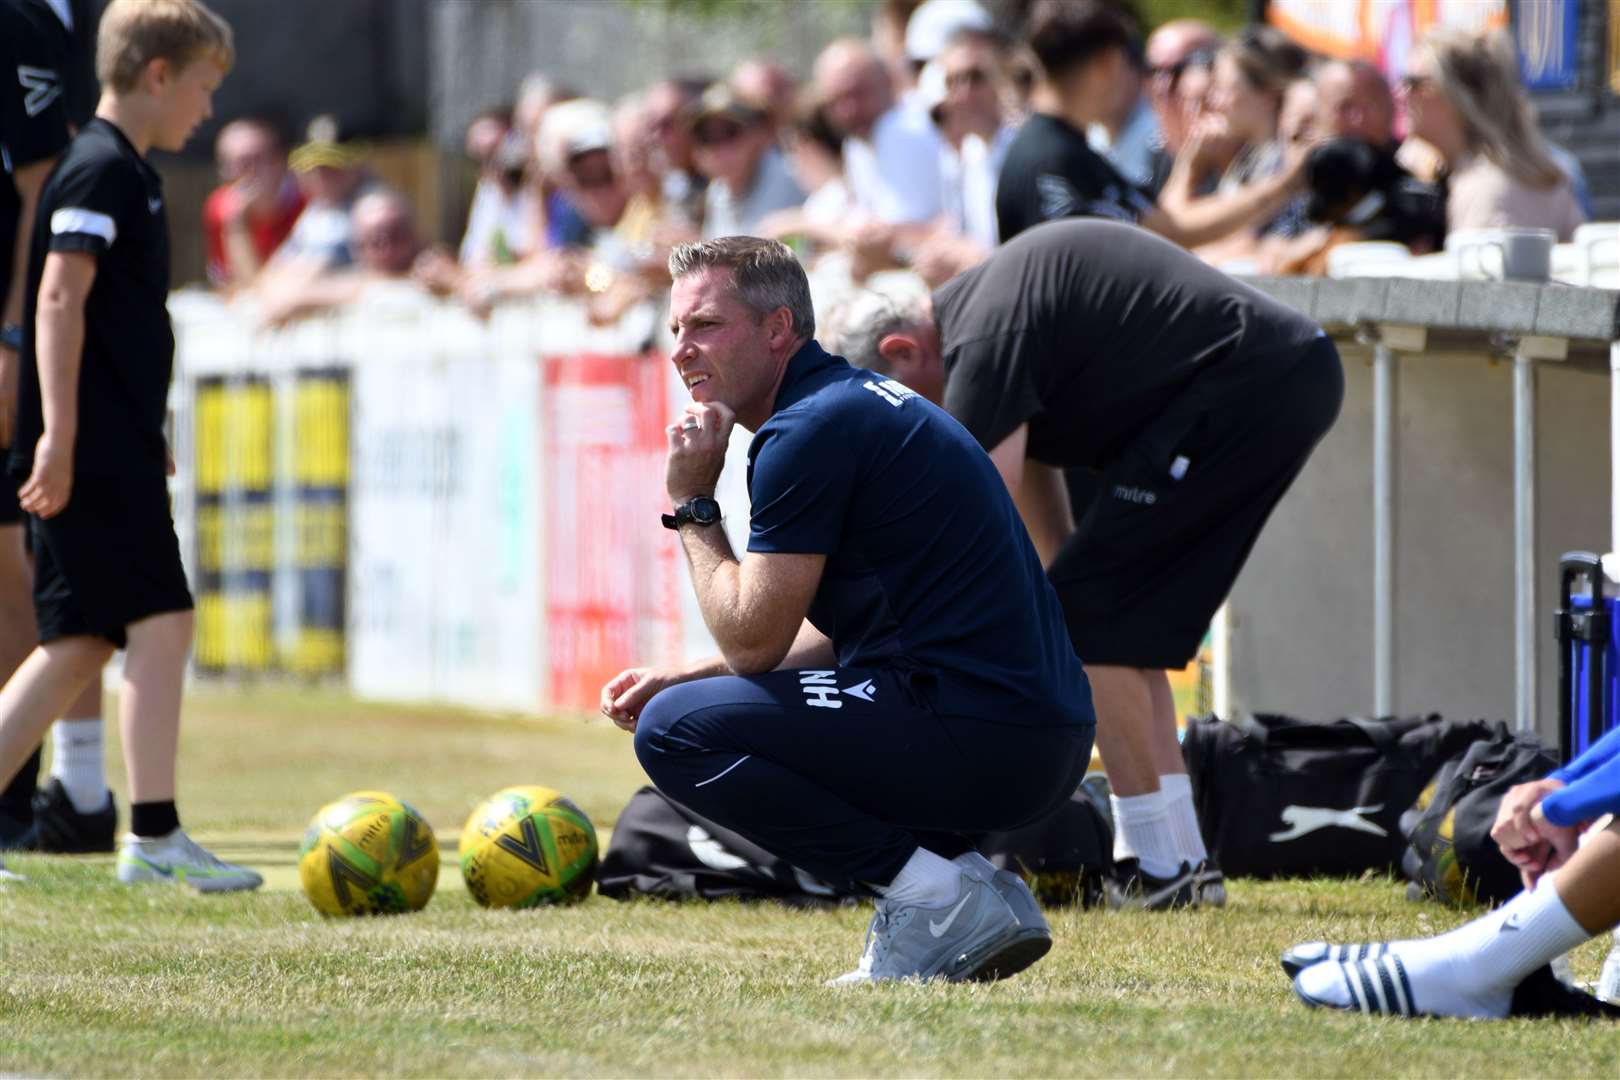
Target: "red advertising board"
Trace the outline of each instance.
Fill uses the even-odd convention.
[[[672,534],[660,528],[658,515],[668,509],[663,480],[666,440],[662,429],[669,420],[666,365],[656,355],[582,355],[544,358],[543,462],[545,494],[541,522],[546,534],[548,693],[552,707],[594,709],[603,683],[629,665],[672,663],[680,654],[681,554]]]

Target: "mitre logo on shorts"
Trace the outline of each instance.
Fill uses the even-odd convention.
[[[888,379],[870,380],[863,383],[864,388],[870,390],[892,406],[897,408],[903,405],[905,401],[917,396],[915,391],[896,381]]]
[[[1115,498],[1124,501],[1144,505],[1153,505],[1157,500],[1157,494],[1150,490],[1127,485],[1116,485],[1112,493]]]

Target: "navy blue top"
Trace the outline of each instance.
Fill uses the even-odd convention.
[[[942,714],[983,716],[1027,727],[1093,723],[1089,685],[1066,632],[1061,609],[1004,483],[987,455],[957,420],[899,383],[852,366],[810,341],[791,358],[770,417],[761,425],[750,446],[748,479],[752,505],[749,551],[827,555],[825,570],[808,618],[833,643],[840,665],[914,669]]]

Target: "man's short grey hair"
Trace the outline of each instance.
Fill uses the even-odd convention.
[[[842,356],[853,365],[881,375],[890,375],[890,366],[879,350],[879,343],[889,335],[929,323],[932,319],[929,294],[920,286],[912,287],[889,285],[881,288],[864,288],[851,293],[835,306],[829,318],[830,328],[825,343],[830,351]]]
[[[795,334],[807,338],[815,336],[815,317],[807,275],[792,250],[778,241],[747,236],[730,236],[676,246],[670,254],[667,267],[673,280],[712,268],[731,269],[735,296],[760,318],[780,308],[788,308]]]

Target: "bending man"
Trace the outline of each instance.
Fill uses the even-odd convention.
[[[1075,791],[1088,761],[1094,725],[1086,679],[1063,630],[1061,610],[993,465],[962,428],[903,385],[854,368],[817,345],[807,279],[790,250],[777,242],[730,236],[676,249],[671,257],[674,361],[693,398],[684,422],[668,427],[667,489],[701,609],[722,655],[681,670],[630,669],[604,686],[601,711],[635,734],[635,751],[648,774],[664,793],[824,880],[875,894],[878,904],[860,964],[839,983],[909,978],[985,979],[1009,976],[1045,954],[1051,938],[1032,896],[1015,875],[996,871],[963,836],[1025,823],[1057,807]],[[756,433],[749,451],[750,537],[741,561],[730,550],[713,496],[733,422]]]
[[[1180,751],[1167,672],[1190,662],[1268,517],[1338,413],[1344,378],[1334,346],[1308,318],[1206,265],[1169,242],[1133,225],[1073,218],[1028,229],[933,295],[906,302],[870,293],[855,298],[841,322],[841,346],[854,362],[891,375],[944,405],[987,451],[1013,494],[1062,604],[1072,641],[1090,676],[1099,721],[1098,742],[1114,795],[1116,854],[1123,867],[1113,903],[1154,909],[1224,902],[1224,881],[1203,846]],[[1098,491],[1088,505],[1072,507],[1061,470],[1077,467],[1097,473]]]

